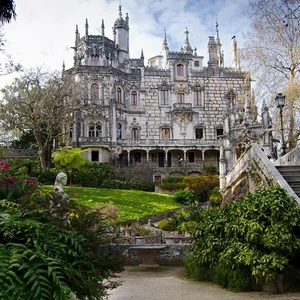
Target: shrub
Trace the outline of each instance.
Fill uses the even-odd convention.
[[[184,177],[182,176],[166,176],[166,177],[162,179],[162,183],[175,183],[182,182]]]
[[[252,194],[248,193],[243,202],[232,202],[221,208],[212,208],[199,211],[199,221],[192,235],[194,242],[191,246],[191,253],[200,265],[207,266],[213,269],[217,266],[222,266],[223,270],[218,270],[219,282],[225,285],[225,279],[223,279],[226,270],[249,269],[253,277],[260,282],[268,282],[274,280],[278,274],[283,274],[291,267],[293,267],[293,258],[298,255],[299,251],[300,237],[300,211],[295,200],[287,195],[286,191],[280,187],[276,186],[268,190],[262,190]],[[247,282],[241,282],[238,287],[231,284],[232,288],[242,288]],[[225,276],[240,276],[238,275],[229,275],[229,273]]]
[[[201,265],[196,261],[194,260],[193,256],[189,255],[188,255],[184,261],[184,266],[187,278],[199,281],[208,281],[212,280],[212,272],[210,268]]]
[[[130,181],[125,181],[119,180],[112,179],[108,180],[104,180],[101,186],[102,188],[113,189],[133,190],[137,190],[153,192],[155,189],[155,184],[151,182]]]
[[[199,199],[195,192],[190,190],[181,190],[177,192],[176,192],[174,196],[174,200],[178,203],[180,203],[186,205],[192,203],[193,203],[199,200]]]
[[[71,291],[79,299],[104,299],[106,288],[102,283],[108,280],[112,272],[122,271],[123,257],[118,253],[114,253],[109,246],[115,238],[112,225],[108,228],[103,217],[103,213],[98,209],[92,209],[76,204],[73,200],[63,201],[60,194],[52,192],[43,197],[30,189],[33,182],[26,178],[10,175],[6,164],[2,162],[1,183],[10,183],[3,186],[5,200],[0,201],[0,287],[0,299],[37,299],[41,300],[54,299],[71,299]],[[10,192],[15,190],[16,185],[20,186],[17,194]]]
[[[209,200],[209,205],[212,207],[219,207],[221,204],[223,199],[221,194],[219,190],[221,189],[219,187],[215,187],[210,193]]]
[[[161,230],[167,231],[171,231],[172,229],[172,228],[169,223],[169,220],[167,219],[163,219],[159,221],[157,227]]]

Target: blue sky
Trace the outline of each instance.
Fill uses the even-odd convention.
[[[130,58],[139,58],[142,48],[146,61],[151,57],[159,54],[161,49],[164,29],[166,31],[170,50],[179,51],[184,42],[184,31],[186,26],[189,31],[189,37],[190,43],[193,48],[197,47],[197,54],[204,56],[204,65],[207,65],[207,48],[208,36],[215,36],[216,15],[219,26],[219,33],[225,57],[225,66],[231,67],[231,38],[234,34],[237,38],[238,46],[242,47],[243,42],[242,33],[247,31],[248,20],[244,13],[248,6],[248,0],[123,0],[121,1],[123,17],[128,13],[130,30]],[[67,69],[73,66],[73,51],[70,47],[74,46],[76,24],[78,24],[80,34],[84,36],[85,28],[85,19],[88,18],[89,24],[89,34],[98,35],[101,31],[101,23],[103,18],[105,25],[105,35],[112,39],[112,26],[118,15],[119,0],[15,0],[16,5],[17,19],[4,26],[6,41],[6,52],[12,55],[15,61],[19,62],[26,68],[43,65],[52,70],[60,70],[64,60]],[[9,81],[11,76],[1,76],[0,81],[0,87]]]

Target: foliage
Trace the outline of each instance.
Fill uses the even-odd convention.
[[[209,205],[213,207],[219,207],[221,204],[223,199],[221,194],[219,190],[221,189],[219,187],[215,187],[214,189],[210,191],[209,201]]]
[[[198,201],[199,199],[195,192],[190,190],[180,190],[174,194],[174,198],[176,202],[186,205],[193,203]]]
[[[194,260],[198,262],[201,266],[205,266],[213,269],[220,265],[224,268],[234,270],[243,269],[249,269],[252,275],[258,281],[267,282],[273,280],[279,274],[286,271],[292,263],[295,257],[299,257],[300,241],[300,211],[295,200],[287,195],[285,190],[277,186],[268,190],[262,190],[252,194],[248,193],[243,202],[233,202],[221,208],[217,208],[203,209],[199,211],[198,223],[193,233],[194,242],[190,253]]]
[[[38,150],[41,166],[43,169],[51,167],[51,156],[53,140],[59,138],[62,134],[59,125],[70,119],[70,111],[74,105],[67,96],[71,87],[67,82],[63,82],[60,74],[54,72],[50,73],[40,68],[25,71],[20,78],[16,78],[12,84],[8,85],[2,90],[3,96],[0,107],[1,107],[0,114],[4,130],[11,131],[21,134],[26,130],[31,130],[34,135]]]
[[[269,106],[274,108],[274,91],[281,91],[286,94],[286,109],[282,112],[284,113],[286,142],[290,149],[296,147],[299,136],[299,108],[298,104],[300,95],[299,85],[300,55],[299,51],[300,43],[299,20],[300,16],[299,11],[300,1],[288,1],[276,0],[272,1],[258,0],[249,0],[249,17],[251,24],[250,31],[245,34],[245,46],[243,50],[243,59],[247,59],[247,66],[251,73],[251,78],[260,83],[256,88],[258,94],[256,98],[264,99],[268,105],[270,98],[272,102]],[[280,132],[280,127],[279,118],[274,116],[273,120],[278,133]],[[277,115],[279,111],[277,108]]]
[[[117,208],[119,209],[118,214],[117,222],[123,222],[133,220],[137,220],[141,218],[180,208],[183,206],[175,202],[172,195],[160,194],[135,190],[119,190],[98,188],[82,187],[74,187],[65,187],[64,189],[67,194],[71,196],[74,201],[88,207],[93,208],[100,204],[104,204],[112,201]],[[52,190],[53,186],[42,186],[41,188],[43,193],[46,193]]]
[[[90,165],[88,169],[78,170],[77,169],[74,173],[74,184],[75,184],[87,187],[101,187],[103,186],[103,182],[106,180],[110,181],[110,180],[114,179],[114,175],[112,167],[109,163],[92,163],[94,164]]]
[[[155,190],[155,185],[153,182],[133,181],[127,181],[111,179],[107,179],[102,181],[101,187],[110,189],[114,189],[133,190],[138,190],[152,192]]]
[[[87,149],[81,150],[83,149],[77,148],[70,148],[64,147],[56,151],[52,154],[53,160],[53,162],[58,169],[65,169],[70,172],[74,171],[75,170],[83,169],[87,168],[90,164],[91,162],[85,159],[81,154],[87,151]]]
[[[211,164],[206,164],[204,167],[207,174],[217,174],[217,167],[215,165]]]
[[[59,193],[51,192],[43,197],[38,194],[23,195],[0,201],[0,282],[1,288],[0,299],[71,299],[71,292],[79,299],[103,299],[107,287],[102,284],[108,280],[112,272],[120,271],[123,263],[123,258],[120,254],[112,252],[109,245],[116,238],[111,226],[109,231],[105,223],[105,217],[102,211],[98,209],[91,209],[77,204],[71,200],[65,201]],[[9,172],[8,165],[2,162],[2,179],[9,178],[5,172]],[[15,189],[9,185],[7,195]],[[22,181],[16,177],[16,181]]]
[[[0,23],[2,23],[2,24],[6,22],[9,23],[11,20],[16,18],[16,10],[15,12],[16,6],[13,0],[2,0],[0,6]]]
[[[162,183],[173,183],[182,182],[184,177],[182,176],[166,176],[166,177],[162,179]]]
[[[170,223],[168,219],[163,219],[159,221],[157,226],[160,230],[167,231],[172,231],[176,229],[177,228],[173,228]]]
[[[200,202],[208,202],[210,193],[214,188],[219,186],[219,177],[216,175],[206,174],[208,175],[198,176],[190,176],[184,177],[184,183],[186,187],[190,190],[192,190],[196,193],[199,198]]]
[[[20,136],[11,142],[11,146],[9,146],[13,149],[34,149],[36,146],[36,142],[35,137],[32,130],[25,130]]]
[[[209,200],[210,193],[214,188],[219,186],[219,178],[217,175],[207,174],[200,176],[192,176],[178,177],[182,179],[180,180],[175,180],[171,177],[173,179],[167,179],[167,182],[163,181],[159,186],[160,188],[170,190],[187,190],[194,191],[198,197],[198,201],[205,202]]]

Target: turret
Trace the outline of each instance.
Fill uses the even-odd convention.
[[[213,36],[209,36],[208,47],[208,52],[209,56],[208,65],[210,67],[217,67],[218,65],[218,47],[214,37]]]
[[[184,53],[191,54],[193,53],[193,50],[189,42],[189,32],[187,28],[185,28],[185,40],[184,44],[182,48],[182,52]]]
[[[78,25],[76,25],[75,36],[75,47],[77,47],[80,39],[80,35],[78,29]]]
[[[115,21],[113,29],[115,43],[118,48],[118,59],[119,63],[123,63],[124,61],[129,59],[129,18],[127,13],[126,18],[126,20],[123,19],[121,5],[119,7],[119,18]]]

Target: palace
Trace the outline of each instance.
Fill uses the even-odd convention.
[[[216,22],[216,35],[208,37],[208,57],[207,66],[204,66],[204,57],[197,54],[197,49],[191,47],[189,40],[189,31],[185,27],[182,48],[178,51],[169,50],[167,32],[162,33],[162,52],[145,63],[142,49],[140,58],[129,58],[129,16],[123,18],[121,6],[119,6],[119,15],[113,26],[113,41],[105,36],[105,28],[103,19],[101,35],[90,35],[87,19],[85,26],[85,34],[81,36],[76,25],[74,52],[74,66],[66,71],[63,66],[63,79],[72,81],[74,85],[73,93],[74,105],[71,121],[63,125],[63,130],[70,139],[69,143],[77,147],[89,150],[84,153],[88,159],[95,162],[111,162],[122,172],[130,170],[132,178],[145,178],[158,182],[166,175],[197,175],[213,169],[218,172],[220,155],[225,151],[223,146],[232,147],[229,135],[237,135],[233,128],[237,125],[242,129],[255,119],[257,114],[251,90],[250,73],[241,71],[236,39],[232,37],[232,68],[225,68],[218,27]],[[230,165],[234,164],[231,158]]]

